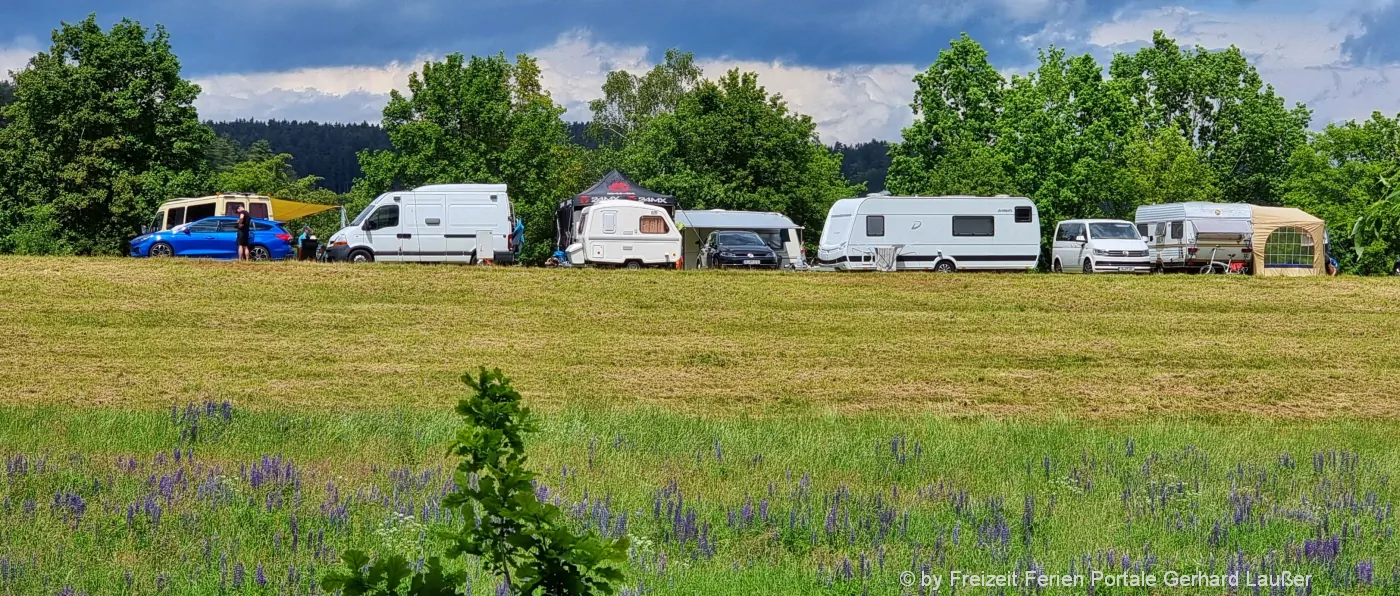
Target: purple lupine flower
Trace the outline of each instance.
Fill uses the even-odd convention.
[[[265,587],[268,580],[262,563],[258,563],[255,570],[254,579],[255,584],[259,587]]]
[[[244,585],[245,577],[245,567],[241,562],[237,562],[234,567],[232,586],[235,589],[240,589]]]

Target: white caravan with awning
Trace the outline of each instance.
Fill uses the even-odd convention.
[[[1155,269],[1166,271],[1216,272],[1222,273],[1231,268],[1247,267],[1252,258],[1253,205],[1200,202],[1178,203],[1139,206],[1136,212],[1135,222],[1141,235],[1148,240],[1149,259]]]
[[[733,211],[719,209],[714,210],[677,210],[675,218],[676,224],[682,228],[684,267],[688,269],[698,268],[701,255],[701,249],[710,233],[718,231],[752,231],[758,234],[771,249],[779,255],[782,269],[805,268],[801,234],[803,228],[784,215],[772,212]]]

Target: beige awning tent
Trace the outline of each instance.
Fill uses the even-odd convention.
[[[338,205],[303,203],[282,199],[270,198],[272,213],[278,221],[289,221],[329,210],[338,208]]]
[[[1252,206],[1254,260],[1253,269],[1255,275],[1268,276],[1305,276],[1326,274],[1325,222],[1301,210],[1294,208]],[[1274,243],[1271,250],[1270,241]]]

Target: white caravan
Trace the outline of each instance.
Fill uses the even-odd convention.
[[[645,267],[679,268],[682,251],[681,235],[666,209],[638,201],[618,200],[593,205],[582,210],[573,234],[575,241],[566,249],[571,264],[638,269]]]
[[[1079,219],[1059,222],[1053,239],[1051,268],[1053,272],[1111,273],[1152,273],[1147,242],[1132,223],[1123,220],[1101,219]]]
[[[415,262],[480,263],[488,261],[501,264],[515,262],[515,250],[511,238],[514,225],[514,215],[505,184],[448,184],[423,186],[412,190],[386,193],[373,200],[349,225],[331,236],[327,250],[328,259],[356,262],[384,261]]]
[[[1252,206],[1247,204],[1232,204],[1201,202],[1188,202],[1138,206],[1135,218],[1139,233],[1148,239],[1150,263],[1159,270],[1216,273],[1223,273],[1232,269],[1247,270],[1252,259]]]
[[[1006,196],[988,197],[957,196],[939,197],[898,197],[873,196],[838,200],[830,209],[819,241],[818,262],[820,266],[843,270],[933,270],[945,272],[964,270],[1028,271],[1036,268],[1041,248],[1040,224],[1036,207],[1030,199]]]

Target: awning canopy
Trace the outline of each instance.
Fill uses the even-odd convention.
[[[581,208],[599,202],[611,200],[634,200],[667,208],[673,211],[678,202],[674,196],[651,191],[635,183],[616,170],[612,170],[590,188],[561,203],[560,208],[570,207]]]
[[[768,212],[734,211],[722,210],[678,210],[675,215],[676,222],[684,227],[710,229],[803,229],[783,214]]]
[[[284,222],[338,208],[338,205],[303,203],[283,199],[271,198],[270,200],[272,213],[275,220]]]
[[[1253,238],[1254,258],[1253,269],[1256,275],[1274,276],[1326,275],[1326,229],[1324,221],[1296,208],[1253,206]],[[1312,265],[1279,264],[1269,265],[1268,260],[1269,251],[1268,241],[1275,232],[1284,228],[1297,229],[1302,236],[1300,246],[1312,246]]]

